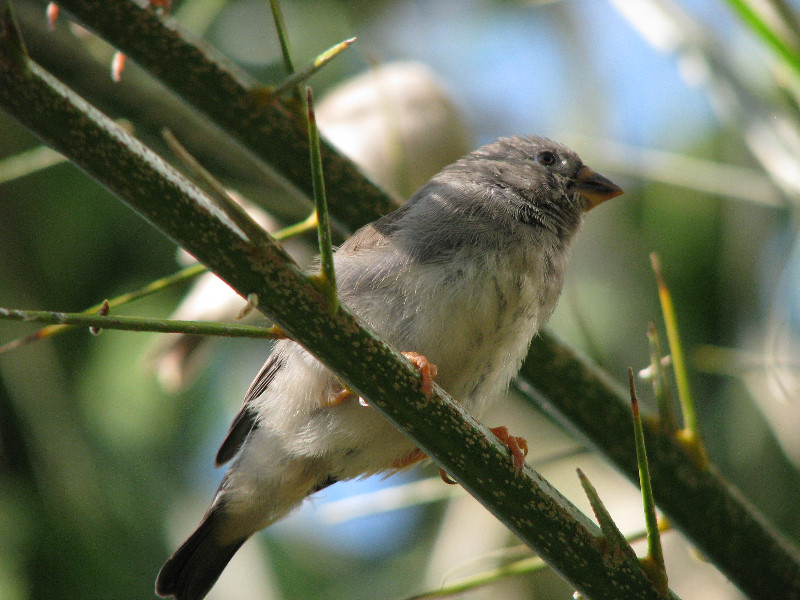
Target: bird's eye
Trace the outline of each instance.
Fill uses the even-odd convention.
[[[553,152],[549,151],[543,151],[538,154],[536,158],[537,162],[544,166],[550,166],[554,165],[557,161],[557,156]]]

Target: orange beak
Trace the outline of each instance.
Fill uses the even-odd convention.
[[[623,190],[606,178],[595,172],[587,166],[582,166],[576,175],[577,189],[579,193],[588,203],[586,210],[587,212],[598,205],[607,200],[622,194]]]

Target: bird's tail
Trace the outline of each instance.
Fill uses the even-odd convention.
[[[195,531],[172,555],[161,568],[156,581],[156,593],[162,597],[174,596],[178,600],[201,600],[217,580],[225,567],[242,544],[247,540],[247,536],[223,542],[221,522],[224,518],[224,507],[219,505],[212,508]]]
[[[285,462],[257,469],[258,464],[249,465],[248,456],[242,456],[226,475],[211,507],[196,530],[174,553],[165,563],[157,576],[156,593],[163,597],[173,596],[178,600],[200,600],[205,597],[235,553],[252,534],[286,515],[299,505],[305,497],[330,485],[337,480],[312,462],[305,461]]]

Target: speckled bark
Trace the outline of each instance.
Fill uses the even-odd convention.
[[[243,295],[257,293],[260,308],[389,419],[408,434],[445,469],[587,597],[598,599],[654,599],[659,597],[635,560],[604,551],[598,528],[536,473],[526,467],[525,475],[518,475],[505,448],[438,389],[431,400],[421,393],[419,375],[404,359],[361,327],[345,309],[332,317],[309,280],[277,246],[253,247],[201,191],[104,116],[75,97],[35,65],[21,70],[0,38],[0,106],[107,187],[141,215],[197,257]]]

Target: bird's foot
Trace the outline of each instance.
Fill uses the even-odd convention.
[[[396,469],[403,469],[423,460],[428,458],[427,454],[418,448],[417,448],[393,462],[391,466]]]
[[[331,394],[327,400],[322,403],[326,407],[334,407],[341,404],[357,394],[343,385],[340,390]],[[358,396],[359,404],[364,407],[369,407],[369,403],[362,397]]]
[[[422,379],[421,390],[428,398],[432,398],[434,378],[437,376],[438,368],[434,364],[429,361],[426,357],[415,352],[402,352],[402,355],[410,361],[417,369]]]
[[[441,480],[445,483],[449,485],[456,485],[458,482],[451,478],[447,472],[443,469],[439,467],[439,473]]]
[[[403,356],[407,358],[417,369],[420,374],[422,381],[421,388],[423,393],[429,398],[432,396],[433,388],[433,381],[438,371],[437,367],[424,356],[414,352],[402,352]],[[341,389],[332,393],[324,403],[324,407],[334,407],[341,404],[356,394],[346,386],[342,384]],[[359,397],[359,401],[361,405],[366,407],[370,405],[364,399]]]
[[[334,407],[340,405],[354,396],[358,395],[343,384],[341,384],[341,388],[337,391],[331,393],[322,403],[324,407]],[[366,402],[359,397],[362,405],[367,406]]]
[[[514,465],[517,472],[522,472],[525,462],[525,457],[528,452],[528,446],[527,442],[524,438],[510,435],[507,427],[503,426],[490,428],[491,432],[508,448],[512,455],[514,461]]]
[[[414,450],[392,463],[392,467],[398,469],[403,469],[428,458],[427,454],[418,448],[414,449]],[[443,482],[450,485],[458,483],[448,475],[444,469],[439,468],[439,474]]]

